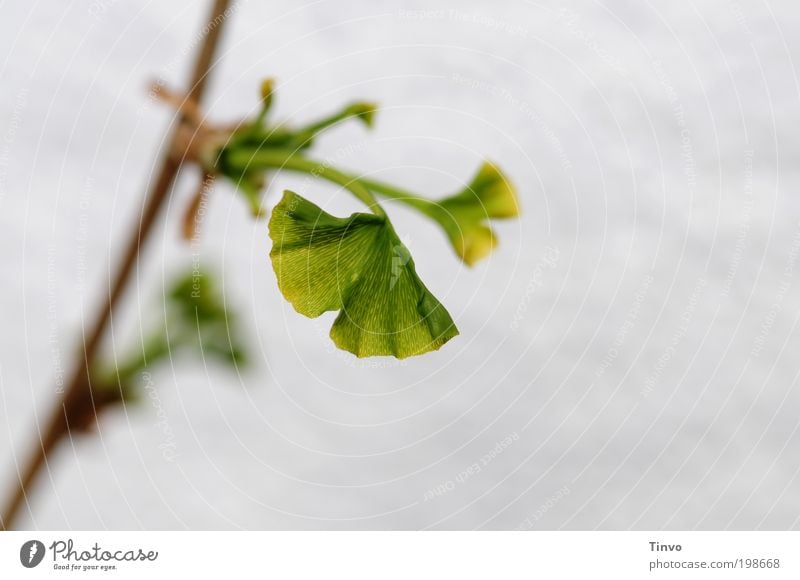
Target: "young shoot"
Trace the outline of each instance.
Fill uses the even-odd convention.
[[[362,178],[347,171],[313,159],[308,153],[318,135],[353,118],[371,128],[377,108],[373,102],[355,102],[328,116],[298,128],[272,123],[269,115],[275,92],[274,81],[266,80],[261,85],[261,107],[255,117],[227,130],[197,126],[200,145],[192,149],[206,176],[225,178],[241,191],[255,216],[263,216],[261,197],[269,175],[280,170],[301,173],[339,185],[363,203],[370,213],[355,213],[345,218],[331,215],[297,193],[286,191],[273,211],[268,227],[273,246],[269,256],[282,294],[300,314],[313,318],[331,310],[339,313],[329,333],[336,346],[360,357],[377,356],[409,357],[436,350],[459,334],[452,317],[418,277],[411,254],[401,241],[379,199],[386,198],[405,204],[441,227],[459,259],[470,267],[489,254],[498,242],[490,222],[519,216],[519,206],[514,188],[496,165],[485,161],[468,184],[458,193],[436,200],[375,180]]]

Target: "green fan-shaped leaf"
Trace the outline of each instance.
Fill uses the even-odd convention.
[[[428,290],[416,274],[413,260],[386,217],[358,212],[346,218],[333,217],[308,200],[287,190],[273,211],[269,226],[273,246],[270,255],[281,292],[297,311],[312,319],[327,311],[340,311],[329,334],[337,346],[360,357],[386,355],[403,358],[436,350],[459,332],[446,309]]]
[[[468,265],[472,265],[490,253],[496,245],[496,237],[487,222],[492,219],[505,219],[519,216],[519,206],[514,188],[498,168],[490,162],[485,162],[481,167],[469,185],[457,194],[439,201],[430,213],[443,227],[458,256]]]

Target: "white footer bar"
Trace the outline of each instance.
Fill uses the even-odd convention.
[[[32,532],[0,532],[0,578],[174,578],[197,574],[204,578],[244,578],[376,580],[402,580],[575,578],[654,579],[686,578],[767,579],[800,578],[800,532],[325,532]]]

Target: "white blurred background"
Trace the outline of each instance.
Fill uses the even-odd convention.
[[[202,230],[201,262],[223,274],[227,304],[240,310],[254,363],[239,375],[199,358],[180,357],[153,370],[153,385],[140,404],[102,415],[98,435],[63,445],[31,495],[32,510],[19,524],[27,528],[192,529],[787,529],[800,525],[798,272],[800,245],[800,137],[800,90],[794,62],[800,57],[800,8],[793,2],[692,1],[687,3],[609,2],[437,2],[240,0],[228,23],[206,104],[212,118],[232,120],[254,112],[262,77],[278,78],[275,116],[302,123],[357,98],[381,103],[375,131],[347,124],[319,140],[314,155],[437,197],[461,188],[484,157],[497,161],[519,188],[524,216],[497,226],[501,246],[473,270],[459,264],[436,227],[400,207],[389,208],[426,284],[453,314],[462,334],[436,353],[404,361],[359,359],[333,349],[327,335],[333,316],[303,319],[280,296],[271,267],[266,222],[252,220],[243,201],[226,186],[215,189]],[[107,289],[109,270],[130,230],[173,112],[147,96],[148,83],[157,78],[182,88],[208,2],[45,2],[5,4],[0,26],[0,457],[0,491],[5,495],[37,427],[53,406],[57,379],[68,372],[84,327]],[[158,318],[161,290],[173,272],[191,265],[193,249],[179,240],[179,221],[197,175],[187,170],[176,186],[163,228],[154,237],[106,348],[121,351],[135,342],[139,319]],[[290,186],[340,216],[359,207],[338,189],[286,173],[274,181],[267,203]]]

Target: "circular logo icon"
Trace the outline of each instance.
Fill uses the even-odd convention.
[[[40,564],[45,555],[45,547],[43,543],[37,540],[29,540],[23,544],[20,550],[20,560],[22,565],[27,568],[33,568]]]

